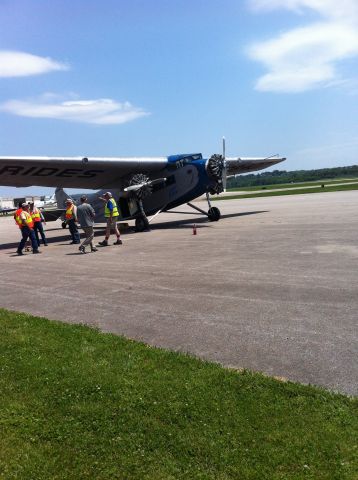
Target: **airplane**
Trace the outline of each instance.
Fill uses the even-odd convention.
[[[9,199],[4,199],[0,197],[0,216],[4,216],[12,213],[16,211],[15,205],[13,201]]]
[[[105,191],[110,191],[117,202],[120,212],[120,220],[135,220],[136,231],[147,230],[152,219],[161,212],[165,212],[185,204],[207,216],[210,221],[219,221],[221,214],[220,209],[211,205],[210,195],[219,194],[225,190],[227,178],[239,174],[263,169],[274,165],[287,159],[278,156],[270,157],[225,158],[225,141],[223,141],[223,154],[212,154],[208,159],[200,153],[170,155],[165,157],[0,157],[0,185],[20,187],[37,186],[56,187],[57,209],[51,209],[52,220],[59,218],[63,212],[65,199],[69,197],[62,188],[99,189],[96,193],[88,195],[88,200],[96,211],[96,222],[100,223],[105,222],[104,213],[104,203],[98,197],[103,195]],[[204,210],[191,203],[194,199],[206,194],[208,210]],[[150,220],[146,217],[153,215]]]
[[[14,208],[1,208],[0,206],[0,215],[7,215],[15,212],[17,210]]]

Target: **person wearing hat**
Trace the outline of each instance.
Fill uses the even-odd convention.
[[[69,229],[71,236],[71,240],[70,244],[79,244],[80,242],[80,235],[78,231],[77,224],[77,210],[75,205],[74,204],[72,199],[68,198],[66,201],[66,209],[65,218],[66,222],[69,227]]]
[[[84,254],[86,253],[85,247],[90,244],[91,252],[96,252],[97,248],[93,244],[94,232],[93,228],[94,226],[94,222],[95,212],[93,208],[87,201],[86,195],[82,195],[80,199],[81,203],[77,208],[77,217],[82,229],[84,230],[86,237],[82,243],[79,248],[80,252]]]
[[[47,241],[42,224],[45,220],[40,210],[34,205],[34,201],[29,201],[28,203],[30,208],[29,212],[33,220],[34,224],[34,231],[38,245],[39,246],[40,246],[40,242],[39,235],[40,233],[44,246],[48,245]]]
[[[22,211],[22,204],[23,204],[22,200],[18,203],[18,207],[13,216],[14,219],[16,224],[20,227],[21,222],[20,221],[20,215]]]
[[[119,217],[119,211],[116,202],[112,196],[111,192],[106,192],[103,196],[98,198],[105,202],[105,217],[107,221],[106,234],[105,238],[102,242],[98,242],[100,246],[108,246],[108,241],[111,233],[111,229],[113,229],[117,237],[117,239],[114,245],[121,245],[122,241],[120,238],[120,233],[117,224]]]
[[[21,231],[22,237],[17,249],[17,255],[23,255],[23,249],[25,246],[26,242],[29,237],[32,245],[33,254],[37,254],[42,253],[38,249],[38,245],[34,231],[34,223],[32,218],[29,212],[29,206],[27,203],[23,203],[21,209],[21,213],[18,209],[17,214],[15,219]]]

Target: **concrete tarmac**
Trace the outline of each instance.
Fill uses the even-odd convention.
[[[220,201],[213,203],[223,212],[220,222],[211,223],[185,206],[179,208],[187,214],[165,213],[155,217],[151,233],[123,233],[123,245],[100,248],[97,253],[80,254],[76,245],[69,245],[68,233],[56,222],[47,224],[49,247],[41,247],[42,255],[27,254],[21,258],[15,254],[20,235],[12,218],[0,218],[0,264],[1,306],[71,323],[83,323],[161,347],[189,353],[231,367],[249,369],[290,380],[318,385],[352,395],[358,395],[358,349],[357,345],[358,301],[358,191],[310,194]],[[96,240],[103,240],[103,228],[98,228]],[[197,235],[191,234],[194,222],[197,226]],[[198,206],[207,208],[201,201]]]

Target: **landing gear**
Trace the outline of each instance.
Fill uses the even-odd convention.
[[[61,225],[63,229],[66,229],[67,225],[67,222],[65,221],[63,221]]]
[[[210,207],[208,211],[208,219],[211,221],[217,221],[220,219],[221,215],[221,214],[220,210],[216,207]]]
[[[138,205],[140,214],[138,215],[141,215],[137,217],[135,221],[135,228],[137,232],[148,231],[150,230],[149,222],[145,214],[142,201],[141,199],[138,199]]]
[[[216,207],[212,207],[211,204],[210,199],[209,192],[206,192],[206,196],[209,208],[208,213],[208,217],[209,221],[217,221],[220,219],[221,215],[220,210]]]
[[[149,228],[149,224],[147,219],[148,218],[140,216],[142,217],[137,217],[135,220],[135,228],[136,232],[142,232],[147,230],[148,232]]]
[[[221,214],[220,210],[216,207],[212,207],[211,204],[209,194],[207,191],[206,196],[209,208],[207,212],[189,202],[188,201],[187,205],[205,215],[208,217],[209,221],[217,221],[221,218]]]

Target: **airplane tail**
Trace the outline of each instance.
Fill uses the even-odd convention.
[[[63,189],[64,188],[57,187],[55,191],[55,196],[57,204],[57,208],[62,209],[66,209],[66,201],[69,197],[70,198],[72,197],[66,193]]]

